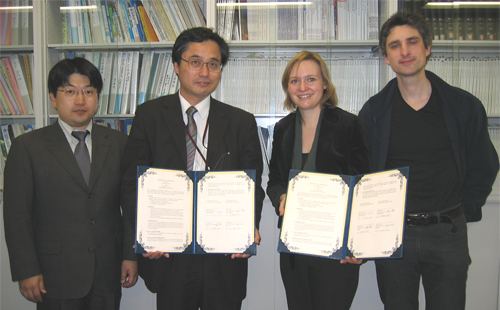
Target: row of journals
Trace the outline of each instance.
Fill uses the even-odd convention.
[[[0,65],[0,115],[29,115],[33,114],[33,107],[32,78],[31,74],[33,66],[33,54],[25,55],[21,55],[19,54],[1,58]]]
[[[282,74],[291,57],[254,57],[229,58],[228,64],[224,67],[220,85],[213,95],[217,99],[245,110],[254,114],[287,114],[283,104],[286,97],[281,85]],[[329,69],[332,81],[336,88],[339,101],[339,107],[356,115],[364,103],[368,98],[378,92],[379,76],[379,59],[375,57],[347,58],[325,58],[324,59]]]
[[[31,45],[33,44],[33,17],[32,10],[27,8],[32,5],[32,0],[0,0],[0,46]]]
[[[90,43],[146,42],[165,41],[173,41],[185,29],[206,25],[205,19],[199,3],[195,0],[71,0],[66,0],[66,6],[74,8],[69,10],[61,10],[62,30],[63,43],[71,43],[75,44]],[[86,7],[81,9],[73,9],[79,7]]]
[[[145,52],[91,52],[76,54],[92,61],[100,70],[104,80],[104,88],[100,96],[100,106],[98,114],[134,114],[137,106],[145,101],[176,92],[178,88],[178,78],[174,71],[170,52],[147,51]],[[223,70],[220,85],[213,94],[215,98],[254,114],[279,115],[289,113],[284,108],[283,104],[285,97],[281,84],[282,75],[291,57],[271,57],[257,56],[253,54],[239,57],[232,56]],[[460,58],[430,57],[426,69],[435,73],[451,84],[471,92],[481,100],[489,116],[500,116],[500,105],[495,103],[500,96],[500,77],[498,73],[500,66],[500,58]],[[329,58],[323,57],[329,69],[332,81],[336,88],[339,101],[339,107],[356,115],[367,100],[379,91],[379,73],[380,59],[376,57],[359,57]],[[391,69],[390,74],[395,77]]]
[[[178,87],[178,78],[174,71],[174,67],[172,62],[170,53],[149,51],[144,52],[132,51],[127,52],[90,52],[77,54],[73,53],[61,53],[61,57],[66,57],[70,58],[76,56],[83,57],[94,63],[99,70],[103,78],[103,89],[100,94],[99,99],[99,106],[97,114],[101,115],[112,114],[134,114],[138,104],[140,104],[148,100],[176,92]],[[55,110],[50,112],[55,115]]]
[[[252,54],[248,57],[230,58],[223,72],[220,85],[213,95],[217,99],[255,114],[286,114],[283,104],[286,97],[281,85],[282,75],[291,57],[258,57]],[[498,73],[500,69],[500,58],[466,58],[430,57],[426,69],[435,73],[449,83],[470,92],[481,100],[489,116],[500,116],[500,106],[497,101],[500,96],[500,77]],[[364,103],[372,96],[376,94],[383,85],[379,85],[380,80],[379,73],[380,61],[379,57],[341,58],[324,58],[330,72],[331,79],[337,91],[339,107],[353,114],[358,114]],[[395,78],[394,72],[390,70],[390,77]]]
[[[218,10],[217,27],[219,34],[227,40],[269,40],[275,38],[279,40],[376,40],[378,36],[378,0],[337,1],[325,0],[306,1],[302,0],[295,0],[291,1],[279,0],[274,7],[262,5],[245,5],[248,0],[218,0]],[[269,2],[266,0],[256,0],[251,2]],[[279,2],[285,2],[282,6]],[[273,28],[275,23],[277,28]]]

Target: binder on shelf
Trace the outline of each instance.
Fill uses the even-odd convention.
[[[21,43],[20,36],[22,31],[21,26],[20,20],[21,18],[20,10],[18,9],[20,5],[20,0],[11,0],[11,6],[17,9],[13,9],[9,10],[11,15],[10,18],[10,44],[8,45],[20,45]]]
[[[9,106],[10,110],[16,112],[12,114],[18,115],[21,115],[22,113],[21,109],[18,102],[11,83],[11,79],[8,74],[3,59],[0,62],[0,75],[1,82],[6,92],[12,106]]]
[[[138,30],[141,41],[142,42],[148,42],[145,35],[143,23],[141,18],[139,10],[137,1],[135,0],[130,0],[130,3],[134,10],[134,21],[137,25]]]
[[[129,104],[129,109],[126,114],[135,114],[138,102],[138,81],[140,77],[139,74],[142,63],[141,62],[142,58],[142,54],[139,52],[133,52],[132,59],[132,72],[130,85]]]
[[[21,11],[21,45],[32,45],[33,43],[33,15],[32,10],[25,9]],[[26,7],[30,6],[32,5],[30,0],[21,0],[21,6]]]
[[[25,112],[29,115],[33,114],[33,107],[30,95],[28,90],[28,86],[26,82],[26,75],[24,70],[24,63],[23,59],[24,59],[23,55],[10,55],[10,60],[14,74],[17,83],[21,98],[21,102],[24,104]],[[23,66],[21,65],[21,61],[23,61]]]

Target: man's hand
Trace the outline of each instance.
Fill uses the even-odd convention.
[[[146,254],[142,254],[143,256],[143,257],[151,259],[158,259],[163,256],[167,258],[169,258],[169,254],[168,253],[164,253],[160,251],[155,251],[157,252],[147,252]]]
[[[125,260],[122,263],[121,279],[121,283],[123,287],[128,288],[133,287],[136,283],[138,278],[138,274],[137,261]]]
[[[42,302],[42,298],[41,293],[47,293],[45,289],[43,280],[43,276],[41,274],[36,276],[19,281],[19,288],[22,295],[28,300],[32,302]]]
[[[345,260],[341,260],[340,263],[343,264],[349,263],[352,264],[360,265],[363,261],[362,259],[358,260],[356,258],[352,257],[353,258],[349,257],[345,257],[347,258]]]
[[[256,229],[255,232],[255,238],[254,240],[257,245],[261,245],[260,244],[261,239],[260,234],[258,229]],[[252,255],[246,254],[232,254],[231,257],[232,259],[237,258],[248,258]]]
[[[285,208],[286,194],[282,194],[280,197],[279,214],[279,216],[283,216],[284,214]]]

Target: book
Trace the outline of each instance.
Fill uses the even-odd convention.
[[[235,171],[191,171],[173,170],[139,166],[137,170],[137,225],[135,250],[137,254],[152,251],[161,251],[167,253],[196,254],[230,254],[243,253],[252,255],[256,253],[255,234],[255,186],[256,174],[255,170]]]
[[[410,168],[405,167],[386,171],[354,176],[307,172],[295,170],[290,170],[283,220],[278,245],[278,252],[308,255],[340,260],[350,257],[364,259],[401,258],[403,251],[403,241],[405,218],[407,183]]]
[[[151,2],[147,0],[144,0],[143,3],[145,10],[148,15],[151,22],[152,26],[156,33],[159,39],[159,41],[167,41],[170,39],[169,38],[164,27],[163,26],[157,11],[155,4],[151,4]]]
[[[32,77],[32,73],[31,75],[32,69],[32,64],[33,54],[28,55],[24,54],[26,55],[23,55],[24,71],[22,71],[26,74],[25,78],[28,90],[30,97],[32,103],[33,101],[33,96]]]
[[[129,94],[131,90],[132,66],[132,60],[134,52],[124,52],[125,61],[124,63],[125,69],[123,70],[124,74],[120,76],[123,81],[123,83],[120,94],[122,94],[120,104],[120,108],[117,112],[115,105],[115,114],[128,114],[130,106],[130,96]],[[120,88],[120,83],[119,86]]]
[[[106,22],[107,26],[106,28],[108,32],[109,30],[110,43],[114,43],[117,36],[116,34],[116,30],[112,24],[113,14],[112,10],[113,9],[108,6],[108,0],[102,0],[104,4],[103,18],[105,16],[106,18]]]
[[[106,52],[108,53],[103,53],[102,58],[102,69],[103,87],[102,92],[100,96],[100,110],[99,114],[107,114],[109,105],[110,97],[110,91],[112,79],[114,61],[115,53],[113,52]]]
[[[130,83],[129,100],[129,110],[126,112],[129,114],[135,114],[138,102],[138,81],[140,78],[139,71],[142,65],[142,54],[137,51],[132,53],[132,63],[131,65],[132,71]]]
[[[11,83],[11,79],[16,79],[14,78],[9,76],[3,60],[3,58],[1,62],[0,60],[0,76],[1,82],[12,105],[8,107],[11,109],[11,112],[14,111],[16,112],[12,114],[20,115],[23,113],[22,112],[17,100],[13,87]]]
[[[146,89],[146,93],[144,101],[146,101],[152,99],[152,95],[151,95],[157,68],[158,66],[158,62],[160,55],[159,53],[153,53],[151,63],[151,67],[150,71],[149,78]]]
[[[135,17],[134,18],[134,22],[136,23],[140,38],[140,41],[143,42],[148,42],[146,38],[143,23],[140,14],[138,4],[136,0],[130,0],[130,3],[133,8],[134,13]]]
[[[100,12],[100,1],[96,0],[88,0],[88,4],[93,8],[89,9],[90,19],[91,31],[92,35],[93,43],[106,43],[105,37],[102,32],[102,29],[104,29],[103,25],[101,23],[102,17],[101,19]]]
[[[5,147],[7,151],[7,153],[9,152],[12,142],[11,137],[9,133],[9,125],[5,124],[0,126],[1,131],[4,143],[5,143]]]
[[[19,45],[21,42],[20,38],[21,32],[21,25],[20,21],[21,17],[20,10],[18,9],[20,5],[20,0],[11,0],[11,6],[12,8],[10,14],[10,28],[10,44],[8,45]]]
[[[134,31],[128,15],[127,5],[125,0],[117,0],[116,7],[120,21],[123,33],[126,39],[126,42],[135,42],[136,40],[135,41]]]
[[[125,0],[121,2],[124,3],[124,10],[127,15],[129,22],[129,26],[132,30],[132,34],[134,39],[133,42],[141,42],[142,40],[141,34],[139,28],[137,19],[136,10],[133,6],[131,6],[129,2]]]
[[[111,79],[110,92],[108,108],[108,114],[114,114],[118,87],[118,82],[119,64],[121,61],[122,53],[118,52],[114,58],[113,62],[113,66]]]
[[[127,119],[123,120],[123,132],[128,135],[130,134],[130,131],[132,127],[133,119]]]
[[[127,68],[127,52],[119,52],[118,55],[118,61],[117,82],[116,97],[113,114],[120,114],[123,97],[124,91],[123,93],[125,82],[125,75]]]
[[[170,23],[171,29],[172,27],[173,35],[176,37],[185,29],[181,23],[179,17],[177,13],[173,7],[172,0],[162,0],[160,1],[163,7],[163,9],[166,15],[167,19]]]
[[[17,84],[21,98],[26,114],[29,115],[33,114],[33,107],[26,80],[25,68],[23,59],[23,55],[13,55],[9,57],[12,67],[12,68]],[[21,65],[21,61],[23,61],[23,65]]]
[[[7,95],[2,83],[0,83],[0,98],[2,110],[2,115],[11,115],[13,114],[11,110],[12,104],[10,101],[10,100]]]
[[[145,51],[143,55],[143,58],[141,68],[140,78],[138,90],[138,96],[137,105],[139,105],[146,101],[146,97],[147,87],[149,83],[150,76],[153,56],[154,55],[154,51]]]
[[[29,45],[33,44],[33,15],[32,10],[27,10],[25,9],[21,11],[21,45]],[[31,1],[29,0],[21,0],[21,6],[27,7],[32,5]]]
[[[137,4],[139,13],[142,23],[147,42],[155,42],[159,41],[157,34],[153,27],[149,17],[144,6],[143,5],[142,1],[137,1]]]

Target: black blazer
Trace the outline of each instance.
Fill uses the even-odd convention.
[[[339,108],[326,108],[322,119],[318,142],[316,162],[316,172],[335,174],[357,175],[370,172],[368,149],[365,134],[358,117]],[[267,193],[277,213],[279,213],[280,196],[287,191],[289,172],[292,166],[293,149],[295,138],[295,131],[296,113],[292,113],[275,124],[272,155],[270,163],[270,169]]]
[[[136,210],[136,191],[137,169],[138,165],[183,170],[187,169],[187,157],[185,139],[185,132],[179,93],[162,97],[142,104],[137,109],[133,124],[122,162],[122,171],[124,175],[122,185],[122,203],[135,228]],[[259,223],[263,200],[265,195],[261,185],[261,176],[263,163],[255,118],[249,113],[211,98],[210,104],[207,161],[212,170],[223,170],[256,169],[257,173],[256,188],[256,226]],[[224,276],[235,300],[243,300],[246,294],[247,259],[232,259],[228,256],[219,255],[225,272]],[[156,292],[166,272],[168,273],[172,261],[176,259],[182,259],[182,255],[172,255],[168,259],[163,257],[156,260],[145,259],[139,254],[139,273],[150,291]]]
[[[48,297],[62,299],[83,297],[88,293],[93,281],[96,256],[101,266],[104,277],[112,290],[120,289],[121,266],[122,258],[135,260],[133,249],[133,232],[128,221],[122,222],[120,203],[120,159],[126,143],[126,134],[97,125],[92,126],[92,160],[90,185],[87,186],[74,155],[58,122],[52,125],[21,135],[13,141],[5,168],[4,210],[5,233],[9,254],[13,282],[42,274]],[[124,242],[124,224],[127,229],[126,233],[128,240]]]

